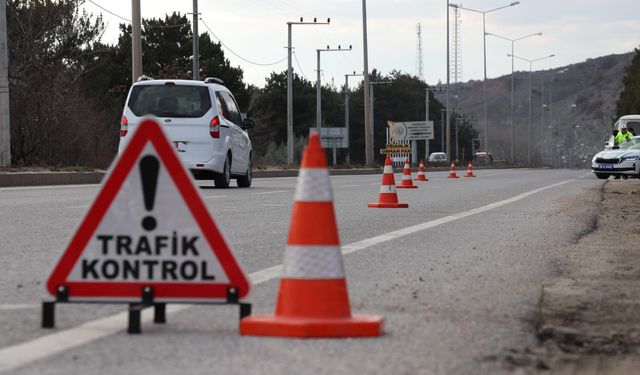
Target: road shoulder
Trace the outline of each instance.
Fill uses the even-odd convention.
[[[640,366],[640,228],[637,224],[640,220],[640,184],[635,180],[606,182],[598,201],[599,213],[591,231],[586,233],[571,246],[564,250],[562,275],[543,287],[539,304],[536,329],[540,345],[504,355],[509,368],[517,373],[586,374],[633,374]]]

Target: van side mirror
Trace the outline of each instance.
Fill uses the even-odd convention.
[[[245,130],[255,127],[256,124],[254,119],[249,118],[245,118],[242,123],[242,129]]]

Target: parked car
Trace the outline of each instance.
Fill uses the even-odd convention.
[[[236,178],[238,187],[250,187],[252,180],[252,145],[246,129],[256,126],[253,119],[243,118],[233,95],[223,84],[221,80],[214,78],[208,78],[204,81],[163,79],[155,80],[142,76],[130,89],[122,116],[120,134],[119,153],[125,148],[133,132],[146,116],[156,116],[170,140],[174,144],[184,166],[191,171],[194,178],[201,180],[213,179],[217,188],[227,188],[232,178]]]
[[[493,157],[491,153],[481,151],[475,153],[473,158],[473,162],[476,163],[480,161],[486,161],[491,162],[493,161]]]
[[[442,152],[434,152],[430,154],[428,161],[431,162],[445,162],[447,161],[447,157],[446,153]]]
[[[634,136],[614,149],[606,150],[600,152],[595,155],[592,160],[592,170],[598,179],[606,179],[611,176],[634,177],[640,177],[640,136]]]

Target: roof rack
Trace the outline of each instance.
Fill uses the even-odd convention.
[[[215,77],[208,77],[206,78],[205,78],[204,82],[208,84],[211,83],[216,83],[222,85],[224,85],[224,81],[219,78]]]
[[[154,79],[150,77],[145,75],[140,75],[142,76],[138,77],[137,82],[151,80],[152,80]]]

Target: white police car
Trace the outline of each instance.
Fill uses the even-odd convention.
[[[598,179],[606,179],[612,176],[633,177],[638,178],[640,175],[640,136],[635,136],[613,149],[601,151],[594,156],[592,160],[592,170]]]
[[[204,81],[163,79],[155,80],[142,76],[130,89],[121,120],[119,152],[124,150],[133,132],[146,116],[156,116],[170,140],[174,144],[182,162],[196,179],[213,179],[217,188],[225,188],[229,186],[231,178],[236,178],[238,187],[250,187],[252,180],[252,145],[246,130],[255,126],[254,120],[247,118],[243,119],[235,99],[220,79],[208,78]]]

